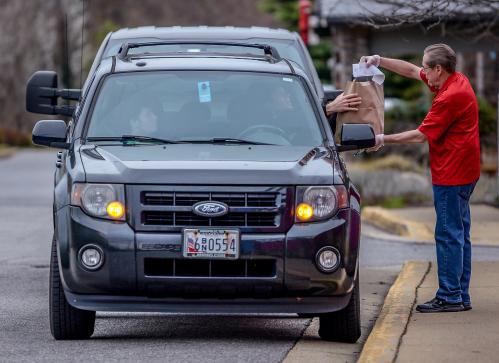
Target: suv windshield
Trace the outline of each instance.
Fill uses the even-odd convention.
[[[124,135],[146,136],[173,142],[179,141],[200,142],[215,139],[238,139],[242,144],[246,141],[279,145],[314,146],[322,144],[322,137],[317,117],[308,94],[299,78],[293,76],[250,72],[194,71],[176,71],[174,72],[138,72],[126,74],[115,74],[106,78],[97,97],[88,128],[86,138],[115,138],[119,140]]]

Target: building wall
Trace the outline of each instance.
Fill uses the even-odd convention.
[[[352,76],[352,64],[357,63],[361,56],[369,53],[369,34],[366,29],[358,28],[352,29],[344,27],[333,27],[331,30],[333,46],[332,47],[332,60],[330,63],[332,72],[331,76],[332,82],[335,86],[335,87],[340,89],[344,87],[347,81],[351,80]]]

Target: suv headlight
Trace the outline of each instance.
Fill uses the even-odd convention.
[[[79,183],[74,183],[71,198],[71,205],[78,206],[82,208],[85,212],[94,217],[125,221],[125,202],[124,185],[120,184],[101,184]]]
[[[344,186],[299,186],[297,189],[297,194],[295,212],[295,222],[310,222],[324,220],[333,216],[339,209],[348,207],[348,194]]]

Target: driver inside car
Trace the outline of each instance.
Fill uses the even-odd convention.
[[[142,105],[134,110],[130,119],[131,134],[136,135],[153,136],[158,130],[158,118],[157,114],[153,110],[153,109],[145,105]]]
[[[237,138],[282,145],[290,145],[289,134],[284,130],[289,123],[296,111],[290,94],[285,88],[271,84],[254,83],[246,89],[242,96],[237,97],[229,104],[227,116],[231,123],[234,134]]]

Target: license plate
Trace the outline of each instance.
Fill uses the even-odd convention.
[[[184,229],[183,248],[183,256],[191,258],[210,258],[233,259],[237,259],[239,256],[239,231],[237,230],[209,229]]]

